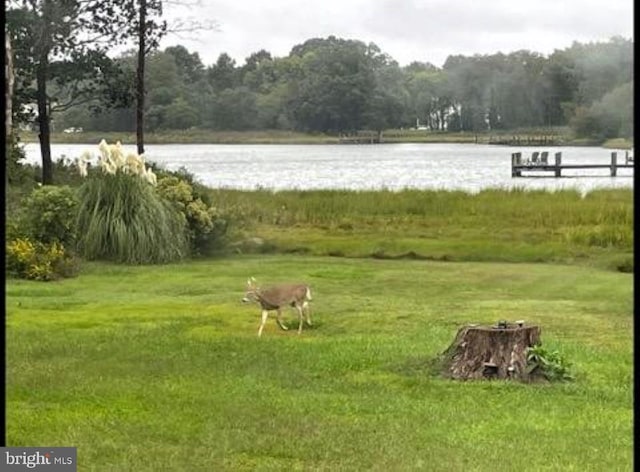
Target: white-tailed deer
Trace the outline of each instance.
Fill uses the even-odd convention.
[[[306,315],[306,323],[311,326],[309,301],[312,300],[310,288],[307,284],[283,284],[262,288],[258,286],[253,276],[247,282],[247,290],[242,300],[244,302],[257,302],[261,306],[262,312],[261,323],[258,332],[258,336],[261,336],[269,311],[276,311],[276,317],[278,325],[284,330],[289,329],[282,323],[281,316],[281,311],[283,307],[290,306],[295,308],[298,312],[299,320],[298,335],[302,330],[303,320]]]

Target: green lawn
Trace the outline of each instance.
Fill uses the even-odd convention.
[[[356,259],[292,255],[255,255],[150,267],[128,267],[98,263],[85,264],[79,277],[51,283],[10,280],[6,283],[7,367],[7,446],[77,446],[79,471],[252,470],[599,471],[626,471],[632,468],[633,377],[632,372],[633,275],[590,267],[547,264]],[[500,319],[523,319],[541,326],[543,344],[564,354],[573,364],[575,383],[530,385],[493,381],[457,382],[434,376],[429,362],[451,343],[459,327],[467,323],[493,323]],[[270,317],[262,337],[258,339],[259,308],[240,303],[248,276],[264,281],[306,280],[313,287],[313,327],[298,336],[294,330],[281,331]],[[292,310],[285,315],[292,328],[298,327]]]

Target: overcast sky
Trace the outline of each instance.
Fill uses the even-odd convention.
[[[205,66],[213,64],[221,53],[228,53],[240,66],[251,53],[264,49],[276,57],[287,56],[292,48],[310,38],[334,35],[341,38],[372,42],[403,66],[413,61],[430,62],[440,68],[449,55],[463,55],[505,53],[525,49],[547,55],[558,49],[569,47],[574,42],[606,41],[613,36],[633,37],[633,0],[314,0],[184,0],[192,4],[188,9],[165,2],[165,16],[167,20],[191,18],[216,22],[218,30],[199,32],[196,38],[169,36],[162,41],[161,48],[180,43],[192,52],[198,52]]]

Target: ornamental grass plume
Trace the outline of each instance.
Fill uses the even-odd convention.
[[[145,166],[144,157],[132,153],[125,155],[119,142],[110,146],[103,140],[99,143],[98,172],[90,172],[79,190],[80,204],[78,220],[78,251],[86,258],[133,264],[164,263],[184,258],[189,253],[185,218],[155,191],[156,177],[152,170]],[[91,160],[84,155],[77,161],[79,170]]]

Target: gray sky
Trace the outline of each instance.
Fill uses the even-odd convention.
[[[194,3],[188,8],[165,3],[165,17],[170,21],[175,18],[191,18],[214,21],[218,24],[217,31],[207,31],[180,37],[173,35],[166,37],[161,44],[162,48],[180,43],[192,52],[198,52],[205,66],[213,64],[221,53],[226,52],[241,66],[251,53],[264,49],[276,57],[287,56],[292,48],[310,38],[334,35],[341,38],[372,42],[404,66],[413,61],[429,62],[441,67],[448,56],[454,54],[465,55],[503,53],[526,49],[547,55],[558,49],[569,47],[574,42],[605,41],[616,35],[633,38],[633,0],[314,0],[182,0]]]

